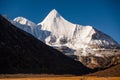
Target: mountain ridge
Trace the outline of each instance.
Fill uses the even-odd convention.
[[[72,37],[74,32],[75,32],[75,29],[80,30],[80,26],[81,28],[81,30],[85,28],[85,30],[86,32],[78,33],[80,34],[84,34],[82,36],[83,38],[85,34],[86,34],[88,28],[88,30],[91,29],[89,30],[93,29],[93,31],[102,33],[100,31],[95,28],[91,26],[82,26],[77,24],[73,24],[64,19],[54,8],[47,16],[44,20],[36,25],[34,26],[41,26],[41,28],[40,29],[44,31],[45,30],[52,32],[51,34],[56,35],[56,34],[61,36],[61,37],[65,36],[66,38],[66,35],[70,37]],[[109,40],[107,40],[108,42],[107,41],[106,44],[115,45],[119,44],[115,41],[109,36],[109,38],[112,40],[110,41],[114,43],[110,44]],[[19,16],[17,19],[16,17],[13,21],[17,22],[23,25],[24,25],[25,24],[23,23],[19,22]],[[67,27],[66,26],[65,24],[67,24],[67,26],[69,26],[69,28]],[[30,26],[32,25],[30,25],[26,24],[25,25]],[[48,35],[51,35],[49,34],[45,33]],[[32,22],[31,20],[30,23]],[[68,32],[67,34],[65,33]],[[104,43],[105,43],[105,42],[101,42]],[[24,20],[22,21],[24,22]],[[61,22],[62,21],[64,22]],[[105,36],[105,33],[104,34]]]
[[[103,54],[98,51],[103,51],[107,50],[108,52],[107,51],[107,56],[111,55],[115,55],[119,53],[115,53],[112,51],[110,50],[118,49],[120,49],[120,44],[116,42],[113,38],[102,32],[93,27],[88,25],[89,26],[83,26],[78,24],[74,24],[70,22],[65,19],[54,9],[53,9],[42,22],[38,23],[36,28],[33,30],[29,31],[28,32],[33,34],[37,39],[41,40],[48,45],[53,47],[59,50],[65,54],[65,55],[79,57],[83,56],[86,57],[90,55],[94,56],[95,57],[100,57],[100,58],[106,55],[105,53]],[[35,34],[39,35],[37,36],[31,32],[37,33]],[[22,28],[20,29],[23,29],[24,31],[28,31],[24,29]],[[18,22],[18,23],[20,22],[16,21],[14,22]],[[17,26],[17,25],[13,23],[13,24]],[[26,25],[28,26],[27,23]],[[116,50],[118,51],[120,50]]]

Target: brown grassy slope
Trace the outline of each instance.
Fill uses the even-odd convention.
[[[89,76],[94,76],[107,77],[120,77],[120,64],[113,66],[107,69],[100,71],[87,75]]]
[[[0,78],[0,80],[120,80],[120,77],[94,77],[96,76],[92,77],[81,76],[77,76],[68,77],[60,76],[56,76],[58,77],[54,76],[52,77],[31,77],[21,78],[23,77],[19,78],[6,78],[8,77],[4,78]]]

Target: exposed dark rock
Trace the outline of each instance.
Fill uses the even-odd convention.
[[[107,49],[109,50],[105,49],[107,50],[99,50],[94,52],[94,54],[92,54],[88,53],[90,54],[86,56],[78,55],[78,61],[79,61],[85,65],[86,66],[93,69],[96,68],[103,68],[101,69],[107,68],[113,65],[119,64],[120,62],[120,50],[118,49]],[[95,56],[96,52],[97,53],[104,55],[102,57],[100,56]],[[108,55],[111,53],[113,55]]]

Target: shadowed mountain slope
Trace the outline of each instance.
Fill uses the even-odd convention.
[[[86,74],[92,71],[92,70],[84,66],[84,65],[79,62],[75,61],[72,59],[64,55],[60,52],[47,45],[35,38],[31,35],[30,34],[23,31],[19,29],[10,23],[10,22],[0,15],[0,72],[1,74],[16,73],[33,73],[56,74],[75,74],[79,75]]]

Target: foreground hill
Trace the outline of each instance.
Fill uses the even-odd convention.
[[[17,28],[13,25],[10,22],[0,15],[0,74],[18,73],[33,73],[56,74],[80,74],[78,75],[86,74],[92,71],[83,65],[79,62],[77,62],[70,58],[62,54],[58,51],[48,46],[42,42],[35,38],[31,35]]]
[[[104,70],[100,71],[90,74],[89,75],[89,76],[93,76],[106,77],[120,77],[120,64],[117,65]]]

